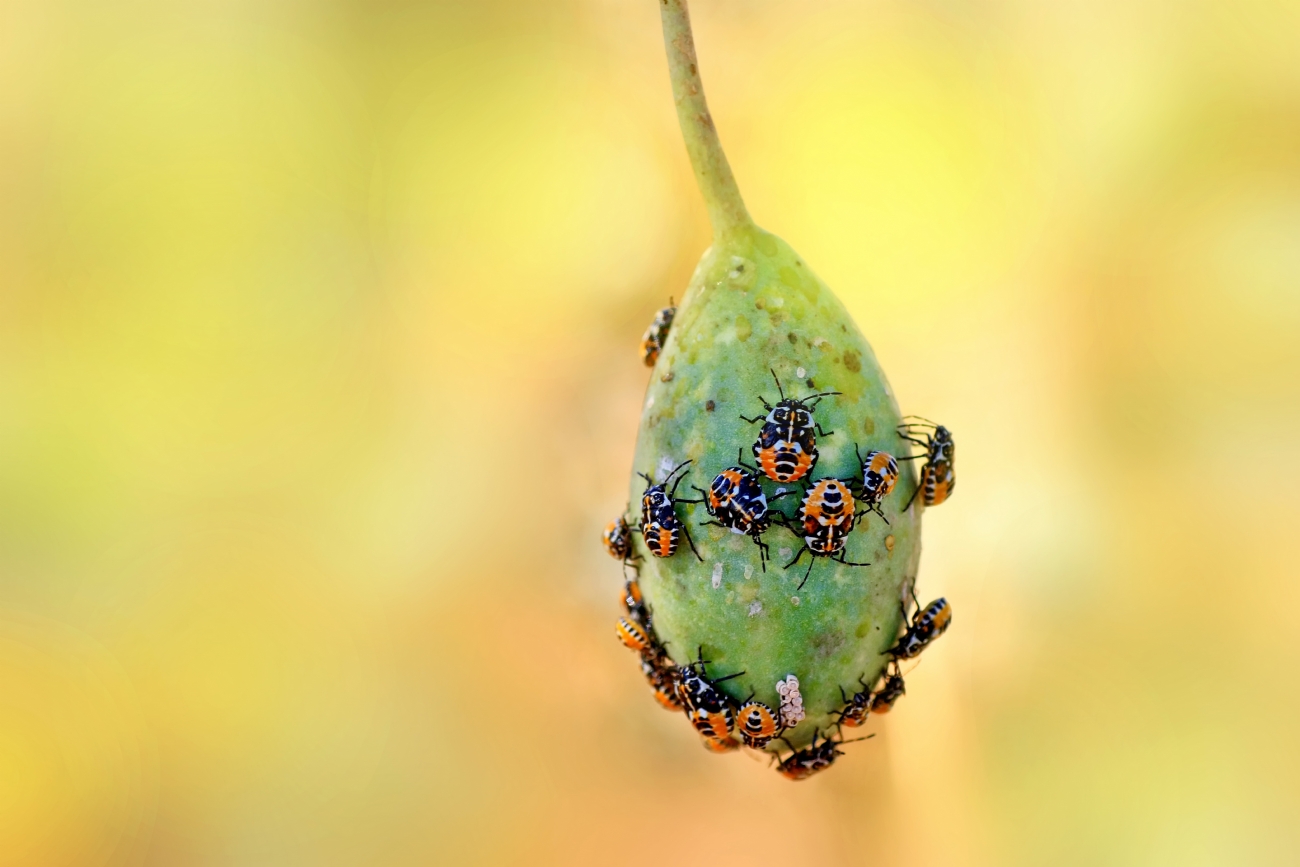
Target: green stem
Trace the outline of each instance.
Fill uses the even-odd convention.
[[[705,201],[716,239],[726,236],[753,225],[720,142],[706,102],[700,77],[686,0],[660,0],[664,38],[674,99],[688,154],[701,192]]]

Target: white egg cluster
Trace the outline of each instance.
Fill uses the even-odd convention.
[[[802,698],[799,688],[799,682],[795,674],[789,674],[784,680],[778,681],[775,687],[780,697],[780,719],[784,727],[792,728],[805,718]]]

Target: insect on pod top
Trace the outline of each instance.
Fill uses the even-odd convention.
[[[815,468],[818,457],[816,435],[829,436],[830,432],[821,431],[813,416],[816,405],[823,398],[840,392],[822,392],[802,399],[786,398],[775,371],[771,371],[781,398],[775,406],[770,405],[760,394],[759,399],[768,411],[767,417],[740,418],[749,423],[764,421],[759,435],[752,447],[753,454],[767,478],[777,482],[788,483],[802,479]]]
[[[643,361],[647,367],[653,367],[657,361],[667,337],[676,313],[676,306],[670,306],[660,309],[657,313],[643,336],[641,344],[641,353]]]

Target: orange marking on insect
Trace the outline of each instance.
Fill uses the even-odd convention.
[[[936,477],[926,491],[926,505],[931,506],[937,505],[943,503],[949,496],[953,488],[953,479],[950,477],[940,479]]]
[[[671,687],[661,685],[655,688],[654,693],[655,699],[666,709],[672,711],[677,711],[682,709],[682,705],[673,691],[671,691]]]
[[[641,626],[625,618],[619,618],[616,624],[616,634],[620,641],[631,650],[641,651],[649,647],[649,637]]]
[[[733,720],[731,714],[726,711],[712,712],[700,709],[694,712],[691,716],[692,723],[701,734],[710,738],[725,738],[731,734],[733,727]]]
[[[952,607],[945,602],[934,615],[934,631],[941,634],[950,625],[952,614]]]
[[[812,466],[812,456],[800,450],[797,454],[797,461],[795,470],[790,474],[788,478],[781,481],[797,481],[803,478],[810,470]]]
[[[632,603],[638,605],[642,603],[643,599],[639,583],[635,578],[627,579],[625,584],[626,596]]]
[[[854,497],[845,484],[836,479],[823,479],[816,482],[806,495],[801,506],[805,531],[809,536],[822,527],[846,524],[851,528],[855,507]]]
[[[780,728],[776,717],[771,708],[762,702],[752,701],[740,708],[737,714],[739,728],[746,745],[752,748],[761,748],[774,737]]]
[[[718,738],[702,737],[702,742],[705,748],[714,753],[724,753],[732,751],[739,748],[740,744],[732,738]]]

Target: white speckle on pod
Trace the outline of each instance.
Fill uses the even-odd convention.
[[[747,580],[751,579],[753,575],[753,570],[752,565],[746,564],[744,568],[744,579]]]
[[[779,555],[783,558],[788,558],[792,553],[792,549],[787,547],[783,547],[778,550]]]
[[[792,596],[790,599],[792,605],[798,607],[801,603],[800,597],[796,596]]]
[[[667,476],[676,466],[671,456],[665,455],[661,457],[658,466],[658,482],[662,483]]]
[[[753,263],[743,257],[737,256],[732,256],[730,262],[730,269],[727,274],[727,280],[747,291],[755,282],[757,275],[757,270]]]
[[[712,574],[712,585],[714,589],[718,589],[721,587],[723,571],[723,564],[720,562],[716,562],[713,567]]]
[[[807,374],[807,370],[803,367],[798,367],[796,370],[796,374],[798,378],[804,378]]]
[[[748,617],[754,617],[762,611],[762,605],[761,601],[753,601],[748,608]]]

